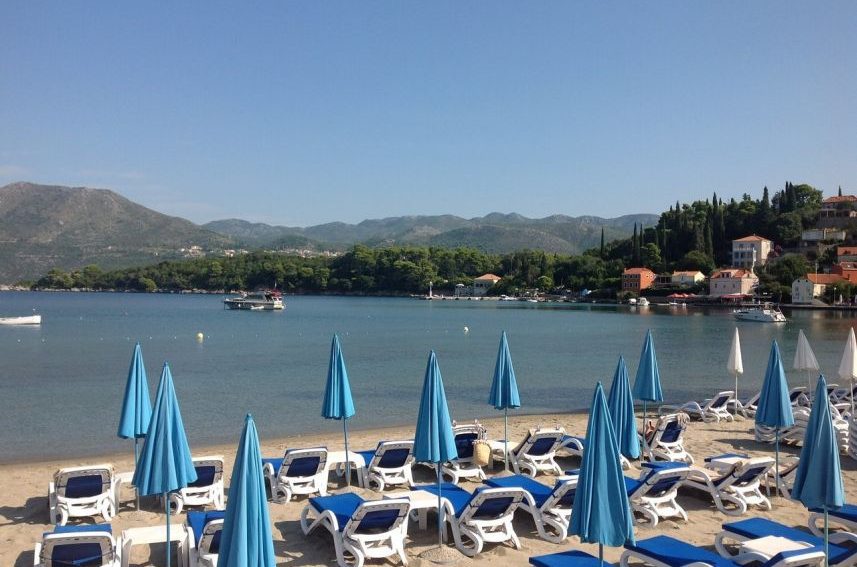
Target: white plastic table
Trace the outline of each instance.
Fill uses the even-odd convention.
[[[761,538],[745,541],[740,544],[740,551],[743,553],[751,552],[760,554],[770,559],[779,553],[789,551],[794,551],[807,548],[812,546],[805,543],[791,540],[783,537],[775,536],[767,536]]]
[[[153,543],[167,543],[166,524],[137,528],[130,528],[123,530],[121,539],[122,551],[122,567],[128,567],[131,554],[131,548],[136,545],[149,545]],[[182,523],[175,522],[170,524],[170,542],[179,542],[178,555],[180,567],[186,567],[188,563],[188,551],[185,544],[187,537],[186,526]]]
[[[723,457],[714,458],[709,461],[705,462],[705,467],[721,472],[728,472],[738,461],[746,461],[749,457],[735,456],[725,456]]]
[[[326,469],[328,473],[333,470],[339,471],[340,466],[344,470],[346,462],[350,462],[352,471],[356,470],[358,477],[358,484],[361,488],[365,487],[366,481],[366,464],[364,458],[359,454],[349,450],[346,458],[346,451],[329,451],[327,456]]]
[[[384,499],[408,499],[410,503],[410,508],[411,512],[417,512],[418,518],[419,528],[423,530],[427,529],[427,512],[430,510],[437,510],[438,503],[438,499],[437,495],[424,490],[412,490],[408,491],[398,491],[387,493]]]

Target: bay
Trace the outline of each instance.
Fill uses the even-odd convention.
[[[596,381],[609,385],[619,354],[624,355],[633,379],[646,329],[653,329],[664,393],[669,403],[703,398],[733,387],[733,378],[725,369],[733,328],[740,328],[745,368],[738,387],[743,398],[760,388],[772,339],[779,340],[791,385],[807,384],[806,374],[790,370],[799,328],[807,334],[823,371],[834,381],[849,327],[856,322],[852,313],[839,311],[793,311],[786,325],[737,323],[726,309],[608,306],[482,301],[420,301],[403,298],[288,296],[284,312],[238,312],[223,310],[221,295],[2,292],[0,296],[0,316],[28,315],[35,309],[44,317],[42,326],[31,328],[0,327],[0,462],[53,458],[87,457],[129,449],[129,442],[116,438],[119,410],[134,342],[141,342],[153,397],[164,360],[170,364],[191,447],[236,441],[246,412],[253,413],[262,438],[330,431],[334,439],[342,424],[320,418],[331,336],[340,333],[357,410],[348,427],[365,428],[406,424],[415,421],[427,355],[432,348],[437,354],[453,417],[462,421],[495,414],[487,400],[501,330],[507,330],[525,414],[578,411],[588,407]]]

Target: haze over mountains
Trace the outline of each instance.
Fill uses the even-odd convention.
[[[483,217],[467,219],[451,215],[390,217],[351,224],[335,222],[305,228],[276,226],[233,219],[214,221],[201,226],[184,219],[163,214],[133,202],[110,190],[40,185],[22,182],[0,187],[0,282],[7,283],[36,278],[55,267],[67,270],[94,264],[106,269],[146,264],[200,254],[223,254],[226,249],[269,249],[342,250],[356,243],[374,246],[392,245],[471,246],[490,252],[501,253],[528,248],[564,253],[578,253],[599,244],[603,226],[606,241],[629,236],[635,223],[653,225],[659,217],[650,214],[628,215],[612,219],[555,215],[541,219],[531,219],[515,214],[492,213]]]

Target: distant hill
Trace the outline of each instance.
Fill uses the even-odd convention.
[[[186,220],[161,214],[129,200],[109,190],[40,185],[28,183],[15,183],[0,188],[0,282],[9,283],[42,275],[52,268],[74,269],[90,264],[97,264],[105,269],[146,264],[182,256],[180,249],[196,245],[205,250],[218,249],[231,246],[233,238],[204,229]]]
[[[603,226],[606,241],[630,236],[635,222],[652,227],[657,221],[659,216],[647,214],[628,215],[611,219],[589,216],[573,217],[562,215],[555,215],[540,219],[532,219],[516,214],[491,213],[483,217],[467,219],[451,215],[425,216],[407,216],[368,220],[355,224],[336,222],[302,228],[270,225],[231,219],[209,222],[202,227],[236,239],[252,247],[277,247],[275,243],[305,237],[304,246],[311,249],[341,249],[356,243],[364,243],[371,246],[399,244],[446,246],[469,246],[495,253],[504,253],[525,248],[538,249],[560,253],[574,254],[599,245]]]

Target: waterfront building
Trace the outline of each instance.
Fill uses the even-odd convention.
[[[626,268],[622,275],[622,292],[631,292],[639,294],[643,290],[652,286],[656,278],[656,274],[650,269],[643,267]]]
[[[766,263],[772,248],[772,241],[763,237],[754,234],[732,241],[732,265],[736,267],[747,268],[752,268],[754,264],[763,265]]]
[[[700,271],[674,271],[671,276],[671,284],[674,286],[685,286],[690,287],[702,282],[705,278],[704,274]]]
[[[733,267],[715,271],[710,277],[709,288],[709,295],[713,297],[718,297],[732,295],[751,295],[758,284],[758,277],[750,270]]]
[[[826,287],[840,281],[844,281],[843,277],[837,274],[827,274],[809,273],[804,277],[796,279],[792,284],[792,303],[797,304],[812,304],[814,299],[820,297],[824,294]]]
[[[503,278],[496,275],[488,273],[474,279],[473,284],[472,295],[478,297],[485,296],[490,288],[491,288]]]

